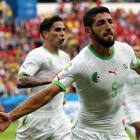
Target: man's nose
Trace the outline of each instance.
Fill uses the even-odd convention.
[[[64,36],[65,35],[65,31],[62,31],[61,34],[61,36]]]
[[[112,25],[108,22],[106,22],[106,29],[112,29]]]

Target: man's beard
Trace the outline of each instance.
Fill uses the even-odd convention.
[[[107,41],[106,41],[98,36],[91,28],[92,34],[93,36],[96,41],[102,46],[108,48],[112,46],[115,42],[115,36],[113,36],[113,40]]]

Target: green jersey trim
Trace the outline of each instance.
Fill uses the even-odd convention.
[[[139,66],[140,60],[139,61],[138,57],[136,57],[137,59],[137,66]]]
[[[25,121],[26,121],[28,116],[27,114],[24,118],[23,116],[23,120],[21,126],[17,128],[15,135],[15,139],[16,139],[17,131],[18,130],[22,128],[22,127],[26,125]]]
[[[25,74],[29,76],[30,76],[30,74],[26,72],[19,72],[18,75]]]
[[[70,129],[73,130],[75,128],[78,121],[79,120],[77,120],[73,127]]]
[[[101,56],[94,51],[90,46],[89,44],[88,46],[89,50],[96,56],[101,59],[107,60],[112,58],[115,54],[115,49],[113,44],[113,53],[109,56],[107,57]]]
[[[72,132],[73,128],[74,130],[76,125],[78,121],[78,119],[75,124],[71,129]],[[72,139],[74,139],[74,135],[73,133]]]
[[[41,47],[53,55],[59,56],[59,52],[57,55],[57,53],[53,53],[48,50],[43,46]]]
[[[67,91],[66,90],[65,86],[61,83],[59,81],[53,80],[52,83],[57,85],[62,88],[63,92]]]

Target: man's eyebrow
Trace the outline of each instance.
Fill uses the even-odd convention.
[[[100,19],[97,21],[105,21],[107,19]],[[112,18],[108,18],[107,20],[112,20]]]
[[[55,29],[61,29],[65,30],[65,26],[64,28],[60,27],[56,27]]]
[[[104,19],[101,19],[97,20],[97,22],[100,21],[104,21]]]

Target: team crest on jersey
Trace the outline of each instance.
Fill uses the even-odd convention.
[[[96,83],[100,82],[101,80],[101,76],[99,72],[96,72],[92,74],[92,81]]]
[[[123,65],[123,70],[126,72],[130,71],[129,70],[128,64],[126,63],[124,64]]]
[[[48,62],[52,67],[53,63],[52,58],[49,58],[48,61]]]
[[[68,75],[74,67],[75,65],[72,63],[68,63],[66,67],[63,69],[65,70]]]

